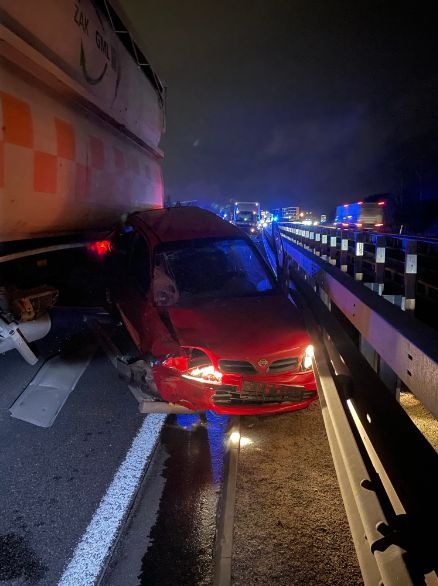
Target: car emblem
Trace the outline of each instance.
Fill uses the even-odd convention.
[[[261,367],[266,367],[268,365],[268,361],[265,359],[261,359],[258,361],[258,365]]]

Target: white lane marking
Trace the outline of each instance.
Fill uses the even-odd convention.
[[[160,432],[166,418],[166,414],[150,414],[146,418],[139,430],[125,458],[101,502],[74,553],[59,582],[59,586],[92,586],[99,575],[104,562],[114,541],[121,523],[130,505],[143,473],[159,437]]]

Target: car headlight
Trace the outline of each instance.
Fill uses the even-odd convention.
[[[312,369],[312,365],[314,354],[314,349],[313,345],[308,345],[305,350],[305,351],[301,366],[301,370],[304,371],[310,370]]]
[[[162,363],[165,367],[177,370],[181,376],[187,379],[203,383],[218,385],[222,383],[222,378],[223,374],[214,367],[211,358],[207,352],[200,348],[183,347],[181,354],[175,355],[168,355]]]
[[[182,377],[188,379],[211,384],[216,384],[218,385],[222,383],[222,373],[215,369],[213,365],[207,365],[209,366],[204,366],[192,368],[186,372],[182,374]]]

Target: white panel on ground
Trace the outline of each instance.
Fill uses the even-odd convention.
[[[45,363],[34,378],[14,403],[10,409],[12,417],[46,428],[51,427],[62,407],[88,366],[96,349],[95,345],[86,347],[78,356],[68,357],[56,356]]]

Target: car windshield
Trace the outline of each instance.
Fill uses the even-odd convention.
[[[156,247],[154,262],[153,293],[157,305],[174,305],[189,302],[193,299],[242,297],[264,294],[275,290],[275,282],[262,262],[256,250],[243,239],[199,239],[166,244]]]

